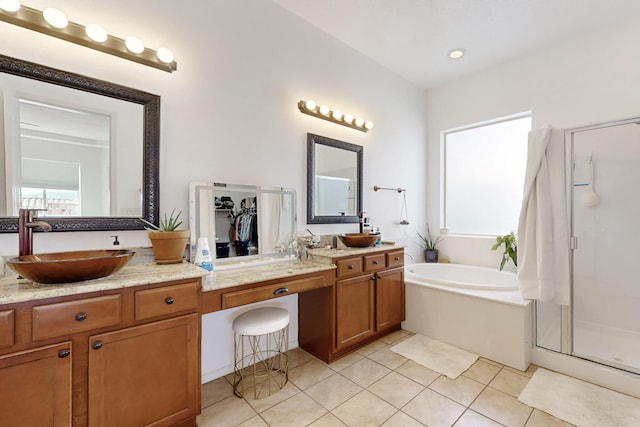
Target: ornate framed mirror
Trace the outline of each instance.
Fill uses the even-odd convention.
[[[120,153],[118,169],[111,167],[108,175],[105,194],[111,193],[112,201],[115,193],[127,191],[131,193],[130,198],[137,206],[128,209],[108,210],[106,214],[79,216],[65,216],[47,215],[47,222],[51,224],[53,231],[86,231],[143,229],[143,223],[137,218],[142,217],[157,225],[159,217],[159,152],[160,96],[116,84],[84,76],[5,56],[0,55],[0,72],[10,76],[16,76],[57,87],[68,88],[83,92],[84,96],[88,94],[122,101],[127,104],[141,106],[140,110],[138,138],[119,137],[119,143],[124,144],[116,148]],[[2,152],[6,158],[2,186],[8,202],[3,203],[5,208],[4,212],[0,212],[0,232],[17,232],[18,218],[12,215],[20,201],[10,200],[12,189],[7,183],[10,178],[8,170],[20,163],[20,157],[11,157],[6,146],[17,142],[5,139],[20,139],[23,135],[6,138],[7,132],[3,131],[0,139],[4,142]],[[127,155],[128,150],[141,152],[140,159],[131,172],[139,184],[133,189],[124,189],[114,183],[114,176],[122,173],[121,165],[132,157]],[[21,167],[25,169],[30,166],[23,158]],[[10,91],[0,85],[0,95]],[[7,205],[15,204],[12,209],[7,210]],[[113,155],[115,148],[107,148]],[[5,127],[17,125],[5,123]],[[121,119],[113,121],[121,124]],[[117,131],[112,123],[111,129]]]
[[[311,224],[340,223],[355,223],[359,221],[358,215],[362,208],[363,154],[363,147],[358,145],[308,133],[307,142],[307,223]]]

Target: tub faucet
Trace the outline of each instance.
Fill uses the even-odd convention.
[[[19,256],[28,255],[32,255],[33,251],[33,228],[39,228],[45,232],[51,231],[51,225],[34,217],[34,214],[40,211],[46,211],[41,209],[19,209],[19,221],[18,225],[19,241]]]

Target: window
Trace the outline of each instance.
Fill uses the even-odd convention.
[[[443,153],[442,157],[443,185],[443,208],[444,228],[455,234],[493,235],[503,235],[516,230],[521,205],[526,163],[528,133],[531,129],[531,114],[526,113],[443,132]]]

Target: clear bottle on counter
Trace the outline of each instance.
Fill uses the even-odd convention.
[[[195,265],[208,271],[212,272],[213,270],[212,256],[210,251],[208,238],[198,238],[197,249],[195,259]]]

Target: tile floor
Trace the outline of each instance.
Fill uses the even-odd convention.
[[[521,403],[516,399],[537,367],[533,366],[525,373],[486,359],[481,358],[457,379],[452,380],[390,351],[391,346],[410,336],[407,331],[397,331],[329,365],[298,348],[290,351],[289,364],[289,381],[283,389],[265,399],[254,400],[250,395],[241,400],[233,395],[230,376],[219,378],[202,386],[202,413],[198,418],[198,427],[267,426],[348,426],[352,427],[373,426],[398,427],[427,426],[434,427],[445,426],[468,427],[513,426],[542,427],[571,425]]]

